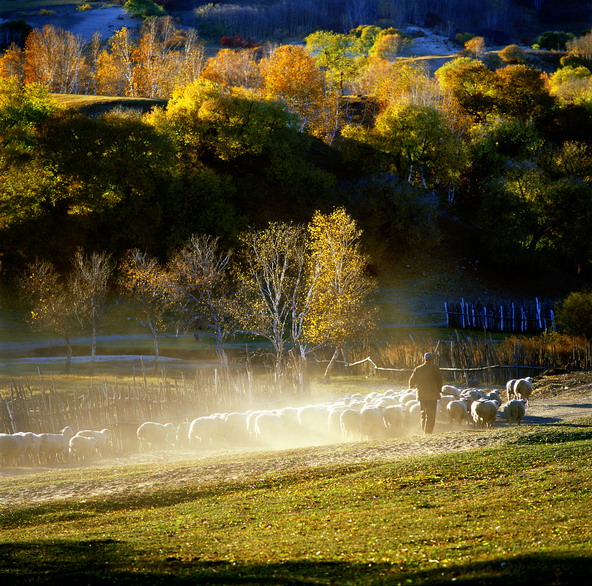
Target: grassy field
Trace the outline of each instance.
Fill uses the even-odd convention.
[[[389,447],[396,448],[396,440],[381,443],[381,459],[317,465],[317,456],[332,447],[226,456],[200,460],[54,470],[28,475],[0,477],[0,504],[12,494],[11,506],[0,505],[0,577],[2,583],[127,584],[441,584],[587,584],[592,578],[592,449],[591,418],[566,425],[534,430],[508,430],[502,446],[433,456],[388,459]],[[53,500],[67,490],[72,496]],[[438,441],[435,436],[417,441]]]

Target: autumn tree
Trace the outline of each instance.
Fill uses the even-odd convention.
[[[386,170],[398,176],[400,180],[405,181],[414,186],[429,190],[447,187],[458,175],[465,163],[465,151],[444,115],[433,107],[402,103],[395,103],[384,110],[377,118],[374,128],[368,131],[357,127],[345,127],[342,135],[370,145],[384,154]]]
[[[182,151],[179,155],[190,158],[192,164],[197,163],[200,159],[229,161],[245,155],[258,155],[272,143],[276,134],[286,130],[293,123],[293,119],[282,105],[276,101],[262,98],[252,91],[241,88],[232,88],[231,91],[223,92],[214,84],[205,80],[198,80],[174,91],[165,111],[155,113],[147,118],[149,122],[176,139]]]
[[[135,45],[132,53],[133,65],[133,85],[138,95],[156,98],[166,98],[170,96],[177,85],[181,82],[190,81],[189,76],[184,72],[186,53],[185,44],[195,44],[194,33],[187,33],[175,27],[175,23],[172,17],[149,18],[144,22],[139,39]]]
[[[569,334],[577,336],[582,336],[589,341],[592,340],[592,292],[584,290],[582,291],[575,291],[571,293],[557,305],[557,309],[556,318],[559,328]]]
[[[205,67],[201,74],[202,78],[209,80],[223,87],[233,87],[260,88],[262,84],[262,79],[260,69],[256,57],[256,50],[250,49],[221,49],[215,56],[208,59]]]
[[[589,101],[592,97],[592,75],[590,69],[581,65],[576,67],[569,66],[563,67],[554,72],[549,79],[549,83],[550,93],[564,102],[572,103]]]
[[[368,259],[361,251],[361,232],[344,208],[338,208],[328,215],[317,211],[307,227],[306,250],[307,278],[314,280],[314,286],[309,283],[311,293],[309,307],[304,323],[303,333],[306,340],[312,344],[331,347],[335,350],[325,371],[325,377],[329,376],[337,357],[342,353],[347,342],[367,338],[373,327],[372,309],[368,305],[369,297],[374,289],[375,284],[368,274]]]
[[[0,79],[10,79],[22,82],[24,81],[24,77],[25,53],[20,47],[12,43],[0,56]]]
[[[495,105],[494,97],[496,77],[481,61],[465,57],[461,57],[448,62],[434,73],[443,89],[449,90],[462,109],[477,122],[483,122],[493,113]]]
[[[303,226],[281,223],[271,223],[267,228],[259,231],[251,231],[241,234],[239,238],[238,263],[235,275],[238,286],[238,303],[235,317],[244,330],[268,340],[272,346],[274,354],[274,376],[278,385],[285,377],[287,346],[289,341],[291,321],[295,313],[304,280],[305,244]]]
[[[56,93],[78,93],[82,87],[87,87],[89,71],[85,55],[85,43],[81,37],[63,29],[46,24],[42,29],[35,29],[27,36],[24,52],[25,56],[24,77],[26,83],[38,83],[48,88],[49,91]]]
[[[233,318],[233,303],[229,264],[231,253],[220,250],[218,238],[205,235],[192,237],[181,250],[175,253],[168,266],[172,287],[176,289],[180,304],[197,335],[203,330],[210,331],[215,339],[217,353],[223,366],[227,366],[227,358],[224,348],[224,343],[228,336],[236,332],[236,322]]]
[[[355,35],[338,33],[320,30],[310,34],[305,39],[306,50],[313,56],[318,66],[326,69],[330,81],[343,92],[344,88],[350,80],[354,78],[361,64],[362,53]]]
[[[544,78],[540,70],[524,65],[509,65],[495,72],[495,82],[493,88],[493,96],[496,110],[504,115],[524,119],[535,119],[546,113],[551,107],[553,101],[546,86]]]
[[[91,372],[93,371],[96,357],[97,337],[98,327],[105,311],[109,281],[113,272],[114,266],[108,254],[103,252],[94,252],[86,255],[81,248],[74,253],[72,270],[69,279],[69,285],[74,294],[74,300],[77,314],[79,319],[87,323],[91,331]]]
[[[26,272],[21,278],[19,283],[21,291],[32,306],[29,316],[29,322],[35,330],[44,331],[60,337],[64,342],[66,353],[65,372],[69,374],[73,355],[72,338],[74,334],[80,331],[80,325],[77,315],[77,305],[75,301],[75,293],[66,278],[62,277],[53,264],[47,261],[38,260],[27,266]]]
[[[6,163],[14,157],[20,157],[26,154],[31,154],[35,139],[35,133],[40,125],[60,109],[58,104],[45,87],[38,84],[23,84],[15,79],[0,80],[0,163]]]
[[[261,72],[263,77],[264,91],[268,96],[284,101],[290,110],[298,115],[301,122],[301,129],[303,130],[311,125],[321,106],[325,93],[325,82],[323,74],[312,58],[304,48],[294,45],[282,45],[275,50],[269,58],[261,61]]]
[[[392,103],[403,101],[410,103],[418,103],[423,101],[422,95],[436,91],[428,71],[424,64],[400,60],[392,61],[379,57],[371,57],[366,62],[360,76],[358,93],[374,96],[382,108]]]
[[[97,80],[97,93],[106,95],[125,96],[133,97],[138,95],[137,89],[134,83],[134,56],[135,44],[130,31],[127,27],[122,27],[111,36],[107,43],[107,47],[98,55],[96,76]]]
[[[170,286],[171,280],[169,275],[163,266],[158,263],[157,259],[135,248],[127,254],[120,264],[119,269],[120,274],[119,285],[122,293],[132,301],[138,310],[137,318],[149,328],[153,340],[154,356],[154,370],[158,369],[159,352],[158,335],[166,329],[166,317],[168,312],[172,311],[178,302],[178,292]]]

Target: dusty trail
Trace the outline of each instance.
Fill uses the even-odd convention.
[[[157,491],[176,491],[189,487],[231,484],[247,479],[261,479],[294,470],[348,464],[354,466],[370,461],[388,460],[491,447],[506,441],[511,431],[503,421],[499,421],[492,430],[477,430],[465,427],[461,430],[451,428],[446,424],[439,421],[432,436],[407,436],[385,441],[346,443],[287,450],[238,449],[226,449],[197,452],[173,450],[164,452],[139,453],[100,460],[81,467],[80,478],[73,482],[64,473],[75,465],[44,468],[5,469],[0,471],[0,510],[9,510],[10,505],[26,503],[30,504],[67,499],[82,501],[106,496],[126,498],[132,492],[137,495]],[[542,378],[536,385],[521,429],[526,432],[537,426],[564,423],[576,418],[592,415],[592,372]]]

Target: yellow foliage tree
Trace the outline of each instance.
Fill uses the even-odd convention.
[[[23,50],[15,44],[11,44],[0,57],[0,79],[12,79],[21,82],[24,80],[24,75],[25,55]]]
[[[311,293],[303,330],[305,339],[312,344],[334,347],[334,352],[325,372],[325,378],[329,375],[337,357],[343,352],[345,344],[349,341],[366,337],[373,328],[373,309],[368,305],[369,298],[375,287],[374,281],[368,274],[368,257],[362,253],[360,244],[361,232],[344,208],[338,208],[326,215],[317,210],[307,228],[307,277]]]

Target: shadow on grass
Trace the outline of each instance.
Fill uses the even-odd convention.
[[[553,585],[586,584],[592,581],[592,557],[550,552],[484,562],[453,565],[426,570],[384,563],[364,563],[312,561],[290,561],[268,564],[242,564],[223,561],[205,561],[198,558],[169,557],[161,560],[140,561],[144,555],[130,550],[124,542],[106,539],[83,541],[46,541],[39,543],[0,543],[0,578],[3,584],[125,584],[146,586],[146,584],[203,584],[220,585],[243,584],[295,585],[316,584],[433,584],[444,585],[455,581],[463,584],[503,586],[534,583],[538,586]]]

